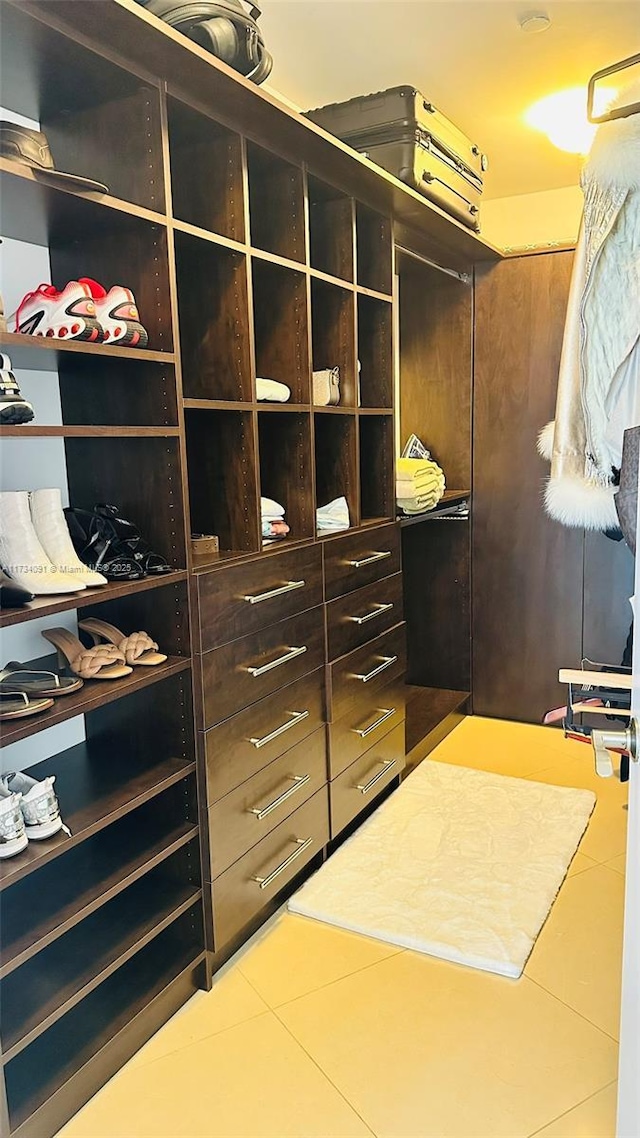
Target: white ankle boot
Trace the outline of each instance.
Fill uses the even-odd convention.
[[[75,551],[63,512],[60,488],[34,490],[30,495],[30,508],[33,525],[39,541],[51,561],[58,571],[89,587],[100,586],[108,583],[105,577],[90,569],[81,562]]]
[[[53,565],[42,546],[34,528],[30,512],[28,492],[0,492],[0,564],[16,583],[36,595],[56,595],[82,591],[86,585],[76,578],[63,574]]]

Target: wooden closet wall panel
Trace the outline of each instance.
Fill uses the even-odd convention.
[[[509,260],[477,274],[475,332],[473,551],[473,706],[474,713],[539,723],[545,711],[563,701],[565,691],[557,682],[558,667],[580,661],[582,638],[583,533],[552,522],[543,511],[542,490],[548,466],[536,453],[536,434],[554,415],[559,363],[573,253],[562,252]]]
[[[401,332],[400,337],[400,370],[402,381],[400,408],[400,428],[402,445],[411,432],[415,432],[444,469],[449,488],[469,488],[471,475],[471,381],[472,359],[472,287],[437,270],[415,265],[405,258],[400,279]]]

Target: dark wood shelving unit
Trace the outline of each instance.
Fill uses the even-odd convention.
[[[59,384],[61,423],[34,423],[0,429],[0,439],[62,440],[70,502],[81,509],[112,501],[173,568],[170,574],[60,597],[40,597],[25,608],[0,612],[0,625],[17,627],[39,618],[98,616],[127,631],[145,627],[168,655],[166,663],[111,682],[91,681],[38,717],[3,723],[3,747],[36,735],[48,740],[47,728],[83,716],[85,740],[34,765],[36,778],[54,773],[63,817],[71,829],[0,864],[2,964],[0,968],[0,1113],[12,1138],[49,1138],[211,974],[232,950],[227,930],[247,922],[227,910],[228,888],[212,881],[206,731],[236,696],[216,675],[211,639],[222,624],[230,631],[223,652],[241,662],[243,705],[256,708],[300,681],[311,685],[319,719],[310,751],[326,768],[322,789],[297,809],[316,826],[318,856],[329,840],[326,754],[330,607],[349,591],[392,590],[397,619],[402,622],[394,477],[396,402],[394,335],[400,313],[401,430],[433,428],[431,443],[452,485],[470,486],[465,419],[471,351],[469,286],[428,269],[409,270],[397,242],[467,275],[478,261],[499,259],[495,250],[431,203],[161,22],[132,0],[5,0],[0,58],[8,108],[42,123],[59,168],[104,181],[105,195],[44,179],[10,160],[0,160],[4,234],[48,247],[54,285],[83,275],[132,288],[150,339],[146,350],[6,333],[0,339],[29,399],[29,370],[46,371]],[[466,696],[463,593],[437,585],[432,602],[440,613],[457,613],[449,640],[436,630],[430,657],[447,665],[436,680],[415,675],[415,635],[425,636],[425,620],[405,601],[410,650],[407,738],[413,749],[461,712]],[[405,555],[410,577],[424,579],[446,563],[455,582],[467,579],[466,545],[432,549],[435,533],[470,528],[421,526],[403,518],[403,543],[431,545],[426,573],[415,551]],[[298,672],[270,671],[253,687],[246,660],[276,660],[283,636],[298,634],[306,641]],[[287,540],[262,547],[260,496],[280,501],[291,530]],[[317,533],[316,509],[343,495],[349,504],[349,531]],[[314,406],[312,371],[339,367],[340,405]],[[278,379],[292,390],[289,403],[257,401],[256,378]],[[238,899],[238,910],[262,920],[283,897],[278,891],[266,904],[258,894]],[[233,578],[225,619],[202,619],[202,597],[222,596]],[[189,539],[192,531],[217,535],[220,552],[194,558]],[[393,575],[370,568],[369,557],[393,558]],[[227,867],[229,890],[240,889],[240,859]],[[287,602],[264,602],[261,593],[285,587]],[[399,309],[393,278],[401,269]]]

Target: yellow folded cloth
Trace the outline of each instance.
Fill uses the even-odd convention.
[[[443,472],[437,463],[432,460],[414,459],[401,457],[397,461],[396,472],[397,478],[403,480],[408,479],[412,480],[433,474],[442,474]]]

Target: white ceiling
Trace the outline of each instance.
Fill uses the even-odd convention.
[[[414,85],[459,125],[490,157],[485,197],[496,198],[577,184],[581,160],[556,150],[546,138],[523,123],[523,114],[533,102],[557,89],[585,84],[593,71],[640,50],[640,0],[546,0],[519,3],[507,0],[265,0],[261,26],[275,61],[269,86],[305,109],[402,84]],[[548,31],[526,36],[519,27],[519,17],[530,12],[545,12],[553,21]]]

